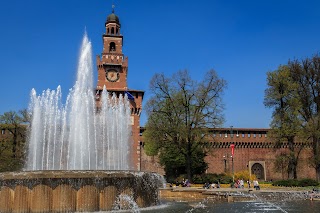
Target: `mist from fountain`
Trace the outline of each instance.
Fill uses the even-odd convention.
[[[29,109],[32,116],[31,130],[29,137],[27,161],[24,169],[28,171],[33,170],[125,170],[132,169],[129,162],[131,125],[130,122],[130,107],[128,98],[121,95],[118,98],[114,93],[111,98],[109,94],[104,87],[100,97],[101,102],[101,106],[97,111],[95,95],[93,89],[93,73],[92,50],[91,43],[85,33],[83,38],[78,66],[76,83],[69,92],[65,104],[62,103],[62,93],[59,85],[56,90],[49,90],[43,91],[39,96],[33,88],[31,92],[31,100]]]

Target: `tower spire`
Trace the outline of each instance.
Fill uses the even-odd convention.
[[[112,13],[114,13],[114,9],[116,6],[115,7],[114,3],[112,3]]]
[[[115,3],[114,5],[114,0],[112,2],[112,13],[114,13]]]

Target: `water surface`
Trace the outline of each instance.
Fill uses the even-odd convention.
[[[140,210],[144,213],[150,212],[159,213],[190,213],[188,212],[197,213],[209,213],[213,212],[218,213],[228,213],[232,212],[239,213],[255,213],[253,212],[261,213],[259,212],[276,213],[286,212],[291,213],[291,212],[302,213],[316,213],[320,212],[320,201],[300,200],[302,201],[281,201],[277,202],[259,201],[239,202],[229,203],[215,203],[203,201],[204,202],[194,202],[190,203],[186,202],[163,202],[163,204],[157,207],[150,209]]]

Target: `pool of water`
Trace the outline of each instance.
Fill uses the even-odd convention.
[[[218,213],[225,213],[236,212],[240,213],[269,212],[275,213],[279,212],[285,212],[292,213],[290,212],[305,213],[320,213],[320,201],[302,200],[298,201],[294,201],[281,201],[277,202],[273,201],[252,201],[244,202],[222,203],[215,203],[203,201],[204,202],[163,202],[160,206],[141,210],[141,212],[146,213],[181,213],[204,213],[208,212],[209,213],[213,212]]]

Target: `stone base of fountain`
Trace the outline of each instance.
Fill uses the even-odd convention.
[[[54,212],[83,212],[106,211],[116,209],[125,209],[146,207],[150,206],[157,205],[159,201],[158,190],[162,185],[162,179],[158,174],[152,173],[121,171],[34,171],[30,172],[8,173],[0,173],[0,213],[12,212],[17,213],[35,212],[39,213]]]

